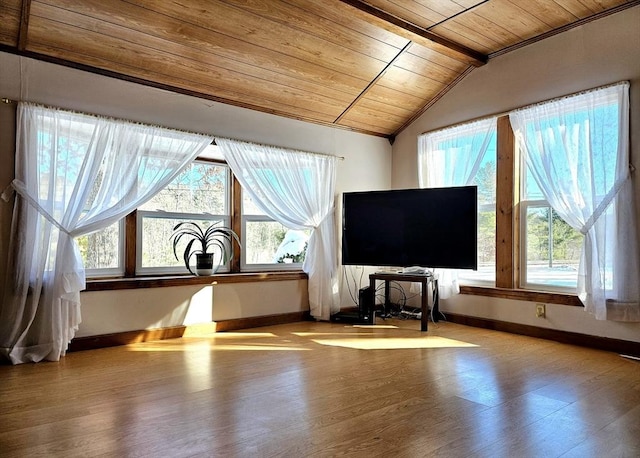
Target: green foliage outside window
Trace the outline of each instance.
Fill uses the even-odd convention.
[[[527,257],[530,262],[543,261],[551,266],[555,263],[573,264],[579,259],[582,245],[583,236],[566,223],[556,212],[547,207],[540,208],[530,208],[527,214]]]

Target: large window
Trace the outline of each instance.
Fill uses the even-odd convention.
[[[625,138],[621,137],[628,113],[620,95],[621,86],[565,98],[533,113],[527,108],[499,118],[494,136],[489,140],[485,159],[478,160],[475,155],[483,153],[476,121],[426,134],[419,138],[421,184],[451,185],[467,183],[478,185],[478,239],[479,271],[470,275],[463,271],[458,274],[461,284],[471,285],[494,278],[497,288],[581,294],[579,282],[580,263],[586,234],[594,227],[591,244],[591,276],[604,288],[614,290],[616,282],[613,276],[616,266],[625,260],[613,261],[614,253],[620,252],[620,244],[616,240],[622,233],[615,219],[626,214],[617,211],[614,197],[626,179]],[[512,123],[518,120],[519,115],[525,119],[519,125],[518,135],[514,134]],[[437,160],[425,161],[425,151],[430,151]],[[467,291],[477,293],[479,288],[469,287]],[[428,172],[434,176],[424,179]]]
[[[232,174],[216,146],[212,145],[206,149],[201,158],[190,165],[162,191],[123,220],[109,227],[77,239],[88,277],[108,277],[163,274],[185,274],[186,270],[181,255],[184,247],[177,246],[178,260],[174,256],[171,235],[176,224],[189,221],[197,223],[204,227],[215,224],[231,227],[242,237],[242,249],[236,255],[241,257],[237,263],[241,271],[300,270],[304,261],[310,231],[291,230],[269,217],[254,204],[246,193],[231,193]],[[239,227],[234,227],[235,219],[230,216],[233,207],[240,209]],[[220,267],[219,272],[230,271],[233,264]]]
[[[637,282],[629,282],[627,278],[635,278],[637,268],[635,219],[632,212],[619,209],[633,205],[633,191],[629,185],[628,152],[628,83],[620,83],[513,111],[509,116],[523,161],[521,179],[523,183],[520,218],[523,237],[521,244],[521,283],[523,287],[568,288],[578,293],[586,308],[600,319],[611,319],[610,312],[624,316],[623,310],[637,299]]]

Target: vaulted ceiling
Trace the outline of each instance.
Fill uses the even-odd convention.
[[[638,0],[352,0],[0,0],[0,50],[18,53],[216,101],[316,123],[335,126],[392,138],[476,67],[487,64],[494,57],[592,20],[640,4]]]

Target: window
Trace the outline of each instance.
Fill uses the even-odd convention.
[[[594,312],[590,304],[600,303],[596,316],[604,317],[604,303],[624,304],[618,297],[633,296],[623,275],[614,276],[614,272],[633,271],[634,260],[625,254],[625,247],[634,251],[635,231],[627,229],[635,223],[618,207],[633,200],[628,181],[628,98],[628,84],[622,83],[518,110],[497,119],[495,142],[496,160],[469,161],[473,151],[481,151],[480,147],[470,147],[463,156],[461,144],[473,145],[473,136],[468,131],[477,121],[419,136],[420,183],[441,185],[457,182],[456,176],[469,177],[478,163],[473,180],[479,190],[479,266],[487,268],[481,257],[487,247],[487,258],[495,261],[495,285],[499,288],[531,291],[513,291],[518,297],[529,298],[541,291],[563,303],[576,304],[555,293],[578,293],[588,311]],[[432,160],[431,169],[435,176],[424,178],[428,172],[423,152],[431,149],[441,155],[440,162]],[[584,232],[592,237],[587,256],[591,263],[583,269],[580,265],[585,239]],[[479,278],[460,273],[461,284],[478,283]],[[482,288],[463,287],[467,292],[483,294]],[[585,283],[578,284],[579,268],[585,273]],[[485,229],[492,228],[495,217],[495,235]],[[492,138],[487,149],[493,154]]]
[[[628,164],[628,107],[626,99],[628,84],[624,83],[575,95],[514,111],[510,116],[522,156],[521,243],[521,286],[528,288],[537,286],[545,289],[566,288],[585,298],[585,306],[602,319],[607,315],[605,301],[626,296],[630,291],[624,283],[629,283],[621,272],[631,272],[632,266],[625,261],[634,248],[635,232],[625,213],[617,211],[619,203],[632,200],[632,195],[622,198],[620,192],[629,177]],[[585,279],[580,285],[577,281],[579,267]],[[584,245],[585,251],[584,266],[579,265]],[[622,226],[632,234],[630,238],[621,230]]]
[[[563,220],[544,198],[542,192],[536,183],[527,167],[523,164],[521,168],[524,172],[521,181],[522,185],[520,205],[521,237],[521,274],[520,283],[523,288],[576,291],[577,283],[577,277],[583,239],[582,235]]]
[[[185,246],[177,247],[178,259],[174,256],[171,235],[176,224],[185,221],[196,222],[206,227],[210,224],[218,223],[230,227],[229,196],[229,168],[224,164],[199,160],[191,164],[162,191],[140,207],[135,213],[136,240],[127,241],[135,248],[135,274],[184,273],[185,269],[181,254]],[[124,275],[125,239],[124,220],[97,232],[77,238],[88,277],[94,277]],[[228,270],[228,266],[221,266],[220,271]]]
[[[496,148],[496,132],[494,128],[490,135],[488,146],[484,156],[473,179],[469,184],[477,186],[478,192],[478,271],[461,270],[458,277],[463,281],[477,283],[495,283],[496,249],[496,169],[497,165]]]
[[[438,187],[476,185],[478,189],[478,271],[460,270],[456,275],[465,282],[484,283],[494,283],[496,267],[496,172],[497,166],[496,143],[496,118],[489,118],[426,134],[419,138],[419,177],[420,185],[426,187]]]
[[[76,238],[83,259],[86,275],[90,277],[117,276],[124,274],[124,219],[99,231]]]
[[[171,183],[162,191],[123,220],[109,227],[77,239],[88,278],[144,275],[187,274],[181,255],[185,247],[177,246],[178,260],[174,256],[171,235],[176,223],[190,221],[206,226],[217,223],[232,228],[242,235],[242,246],[237,263],[242,271],[300,270],[304,261],[310,231],[291,230],[270,218],[255,205],[246,193],[238,193],[232,196],[231,188],[232,174],[216,145],[211,145]],[[239,228],[234,228],[234,221],[231,217],[232,199],[240,201],[234,205],[241,208],[241,216],[238,220]],[[219,272],[231,271],[230,265],[220,267]],[[135,253],[132,257],[127,258],[129,252]],[[132,225],[133,231],[124,229]]]
[[[229,170],[226,165],[211,162],[195,161],[186,168],[172,183],[137,210],[136,273],[184,273],[184,264],[181,255],[185,246],[177,247],[178,259],[174,256],[171,236],[174,226],[180,222],[188,221],[197,223],[204,227],[214,224],[230,227],[229,196]],[[228,270],[228,266],[221,266],[220,271]]]
[[[243,223],[242,234],[243,238],[242,263],[242,269],[259,270],[275,270],[301,268],[306,254],[306,249],[310,231],[290,230],[265,214],[251,199],[247,194],[243,192],[242,207]]]

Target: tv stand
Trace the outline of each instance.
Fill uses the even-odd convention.
[[[427,331],[429,315],[429,291],[435,292],[434,297],[432,315],[434,322],[439,321],[439,304],[437,280],[430,274],[393,273],[381,272],[369,274],[371,294],[373,295],[373,305],[375,308],[375,301],[376,281],[380,280],[385,282],[385,309],[389,309],[390,303],[389,296],[390,294],[389,281],[412,282],[420,283],[422,296],[421,307],[421,331]],[[375,324],[375,312],[373,309],[370,314],[370,320],[371,324]]]

